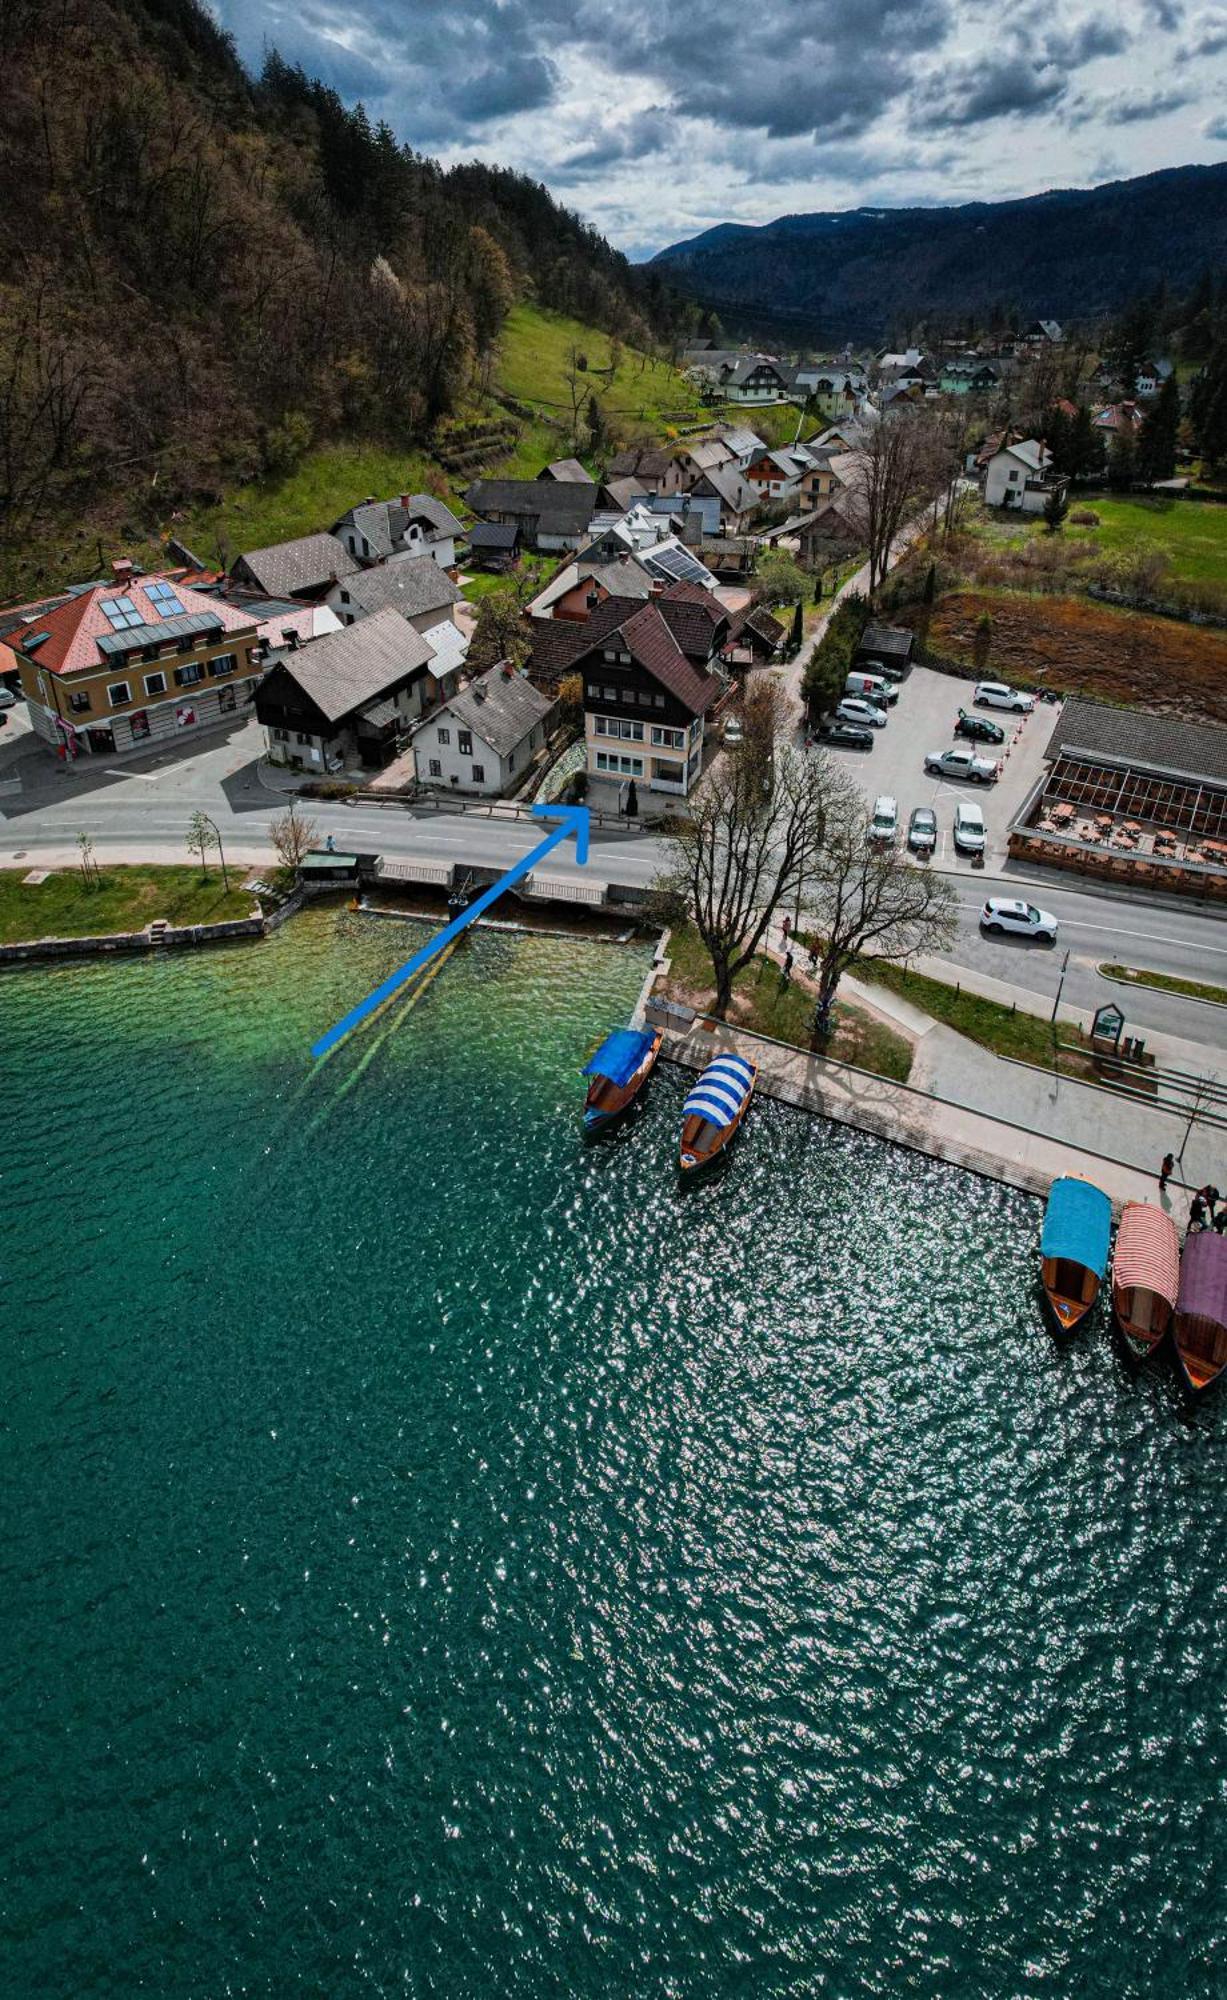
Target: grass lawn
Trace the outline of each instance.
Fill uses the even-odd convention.
[[[1119,964],[1106,963],[1099,966],[1102,975],[1133,985],[1145,987],[1227,1006],[1227,987],[1192,980]]]
[[[12,943],[52,936],[75,937],[143,929],[152,918],[165,918],[173,925],[222,922],[250,916],[255,898],[236,887],[248,870],[230,868],[230,894],[223,892],[220,872],[214,860],[204,881],[196,867],[101,867],[101,885],[87,888],[78,868],[51,873],[43,884],[24,886],[22,870],[0,870],[0,942]]]
[[[495,372],[500,388],[515,399],[551,408],[570,423],[571,400],[566,378],[572,346],[586,357],[585,394],[593,389],[604,406],[626,424],[662,429],[669,420],[699,421],[703,410],[694,387],[665,362],[646,362],[636,350],[624,347],[617,371],[609,376],[610,337],[582,323],[528,304],[519,304],[510,313],[501,334]],[[565,455],[558,446],[544,457]]]
[[[856,978],[883,986],[991,1052],[1051,1069],[1058,1042],[1090,1051],[1090,1039],[1075,1025],[1063,1022],[1054,1027],[1047,1019],[1012,1009],[949,984],[872,957],[857,964]],[[1063,1053],[1058,1060],[1063,1073],[1084,1077],[1095,1075],[1090,1059]]]
[[[534,596],[564,560],[563,554],[538,555],[526,552],[515,569],[504,574],[489,572],[463,572],[467,579],[462,586],[462,594],[467,601],[476,604],[492,593],[511,588],[523,588],[527,597]]]
[[[333,444],[310,451],[296,470],[282,478],[239,488],[218,507],[200,509],[175,527],[176,535],[207,563],[228,566],[239,553],[310,533],[327,531],[340,514],[369,495],[384,498],[400,492],[425,490],[428,474],[437,469],[426,453],[373,444]]]
[[[765,957],[758,957],[737,978],[728,1021],[809,1051],[812,1046],[814,995],[794,982],[782,986],[778,967]],[[838,1002],[836,1030],[828,1051],[833,1057],[895,1080],[906,1081],[911,1069],[912,1049],[909,1040],[853,1005]],[[675,997],[703,1008],[715,996],[711,965],[696,931],[690,925],[672,931],[667,951],[671,964],[668,991]]]
[[[1098,516],[1098,526],[1081,526],[1068,517],[1058,537],[1071,545],[1093,542],[1102,556],[1114,556],[1151,546],[1165,553],[1171,564],[1170,574],[1177,580],[1221,584],[1227,574],[1227,508],[1211,503],[1130,495],[1094,494],[1072,497],[1071,516],[1087,510]],[[992,514],[982,507],[971,510],[966,525],[980,539],[1005,549],[1018,550],[1034,537],[1048,537],[1042,518]]]

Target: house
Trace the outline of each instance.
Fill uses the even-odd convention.
[[[728,401],[736,404],[761,405],[788,401],[794,397],[794,387],[787,370],[780,364],[761,356],[739,356],[734,364],[726,364],[719,372],[718,383],[719,392]]]
[[[720,428],[719,435],[731,454],[737,470],[743,472],[758,452],[765,448],[765,442],[749,427],[724,425]]]
[[[462,598],[456,583],[430,558],[425,556],[388,563],[374,569],[364,570],[335,584],[328,594],[327,603],[346,627],[385,608],[394,608],[422,634],[428,634],[433,627],[450,620],[452,607]]]
[[[487,522],[518,526],[522,545],[544,551],[579,548],[596,508],[597,486],[591,481],[580,482],[545,480],[479,479],[469,486],[464,497],[474,513]]]
[[[754,489],[759,498],[765,501],[776,501],[787,498],[797,491],[804,471],[809,468],[809,453],[799,454],[789,449],[773,450],[765,448],[752,460],[743,477]]]
[[[1052,455],[1040,440],[1030,439],[1006,444],[990,457],[984,470],[983,496],[986,506],[1008,508],[1032,514],[1042,513],[1051,495],[1065,491],[1068,481],[1051,473]]]
[[[632,476],[613,476],[601,483],[598,490],[598,503],[601,508],[620,513],[625,512],[639,500],[648,496],[649,488],[640,480]]]
[[[725,536],[738,536],[745,532],[758,505],[758,495],[740,473],[722,467],[703,474],[691,489],[692,496],[698,499],[714,497],[719,503],[718,519],[713,525]]]
[[[835,468],[836,459],[847,455],[809,448],[807,452],[808,462],[801,476],[796,493],[796,502],[801,511],[809,512],[820,507],[833,495],[841,483]]]
[[[130,561],[115,562],[113,582],[90,584],[6,634],[35,735],[64,762],[101,754],[113,758],[240,718],[261,680],[259,626],[254,616],[164,577],[139,575]]]
[[[1062,326],[1053,319],[1039,319],[1032,322],[1025,331],[1022,337],[1027,343],[1046,344],[1061,344],[1064,338]]]
[[[800,560],[808,567],[820,571],[854,553],[864,545],[864,533],[854,517],[851,503],[847,493],[837,492],[821,506],[785,524],[785,531],[795,535]]]
[[[1097,412],[1092,419],[1093,428],[1110,436],[1134,436],[1140,430],[1145,419],[1144,413],[1133,400],[1126,400],[1113,404],[1109,404]]]
[[[681,477],[685,483],[682,490],[707,472],[725,467],[738,469],[737,457],[723,438],[715,436],[701,439],[681,447],[675,455]]]
[[[634,479],[645,493],[654,493],[664,490],[664,482],[673,472],[675,465],[675,453],[671,447],[635,445],[618,452],[610,461],[606,469],[606,482]]]
[[[1000,370],[993,363],[968,359],[956,359],[942,364],[938,378],[938,383],[942,393],[948,395],[989,395],[1000,386],[1001,377]]]
[[[863,371],[857,368],[835,367],[828,363],[814,362],[798,368],[794,374],[797,390],[825,406],[852,411],[867,393],[868,383]]]
[[[662,600],[627,607],[611,599],[618,617],[572,660],[571,670],[583,675],[586,766],[590,779],[631,780],[647,791],[675,797],[686,797],[702,773],[704,716],[725,691],[725,679],[715,669],[716,653],[709,655],[710,667],[688,656],[666,617]],[[702,613],[696,608],[689,635],[693,645],[700,636]],[[722,627],[708,626],[710,635],[727,644],[727,618]]]
[[[360,566],[358,560],[334,534],[318,533],[241,554],[231,566],[230,575],[235,582],[274,597],[288,597],[316,601],[325,598],[339,580],[357,573]]]
[[[432,645],[394,610],[384,609],[283,659],[269,673],[256,693],[256,714],[266,729],[270,761],[324,774],[354,764],[379,769],[396,754],[398,743],[438,693]]]
[[[223,603],[256,622],[259,639],[257,656],[265,669],[287,652],[341,629],[341,622],[327,605],[285,598],[274,600],[236,585],[227,577],[217,582],[190,586],[201,595]]]
[[[416,726],[413,739],[415,771],[419,783],[488,796],[500,796],[523,778],[537,753],[544,747],[554,702],[508,662],[501,662],[476,678]]]
[[[722,652],[723,659],[730,666],[748,667],[767,663],[777,656],[787,637],[787,628],[762,606],[750,605],[730,615],[728,638]]]
[[[369,565],[408,556],[428,555],[443,569],[452,569],[456,563],[455,541],[462,532],[461,522],[443,502],[428,494],[403,495],[383,502],[370,499],[352,508],[333,525],[331,532],[362,565]]]
[[[571,457],[548,463],[537,475],[538,480],[569,484],[594,484],[589,474],[578,459]]]
[[[520,542],[520,528],[515,522],[495,523],[477,522],[467,532],[467,559],[470,567],[492,572],[502,572],[513,568],[519,560]]]
[[[653,575],[625,548],[611,559],[584,554],[561,567],[525,608],[527,616],[535,619],[554,618],[582,622],[608,597],[635,598],[646,601],[652,594]]]
[[[1136,393],[1140,396],[1148,399],[1157,395],[1173,371],[1173,365],[1170,360],[1159,360],[1149,359],[1140,366],[1137,372],[1135,381]]]

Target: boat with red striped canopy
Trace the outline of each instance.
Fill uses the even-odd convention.
[[[1126,1204],[1121,1215],[1113,1255],[1111,1280],[1112,1302],[1117,1324],[1130,1351],[1139,1359],[1147,1358],[1161,1347],[1170,1327],[1179,1285],[1180,1251],[1178,1232],[1169,1214],[1153,1204],[1135,1201]]]

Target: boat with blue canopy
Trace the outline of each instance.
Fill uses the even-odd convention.
[[[713,1161],[729,1144],[739,1128],[749,1104],[757,1074],[757,1065],[747,1058],[732,1051],[719,1055],[706,1067],[684,1102],[679,1163],[682,1173],[691,1173]]]
[[[590,1079],[584,1110],[584,1129],[590,1134],[607,1127],[627,1110],[647,1082],[657,1059],[663,1038],[662,1031],[622,1028],[611,1033],[595,1052],[581,1073]]]
[[[1078,1177],[1062,1177],[1052,1183],[1040,1241],[1044,1292],[1060,1331],[1070,1333],[1083,1319],[1096,1301],[1107,1266],[1111,1230],[1112,1210],[1109,1196],[1095,1185]]]

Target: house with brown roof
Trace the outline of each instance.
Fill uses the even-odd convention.
[[[87,586],[8,634],[35,735],[64,762],[94,755],[117,757],[241,719],[257,688],[262,674],[259,625],[255,616],[165,576],[139,576],[131,562],[116,561],[114,582]]]
[[[339,579],[355,574],[360,566],[357,559],[334,534],[318,533],[242,553],[231,566],[230,576],[237,583],[260,591],[271,597],[292,597],[316,601],[325,598]]]
[[[267,730],[269,760],[322,775],[353,765],[379,769],[396,754],[399,741],[441,693],[432,646],[395,609],[385,608],[288,656],[271,670],[256,694],[256,714]]]

